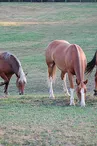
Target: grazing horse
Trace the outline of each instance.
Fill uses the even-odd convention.
[[[66,77],[66,73],[68,74],[70,85],[70,105],[75,105],[74,100],[74,86],[73,79],[74,75],[76,76],[76,80],[77,86],[76,90],[78,98],[79,98],[81,106],[85,106],[86,88],[87,79],[85,82],[84,79],[84,74],[87,64],[86,57],[83,51],[80,46],[79,46],[75,44],[71,44],[68,42],[64,40],[53,40],[48,46],[46,50],[45,57],[46,55],[46,63],[48,67],[48,76],[50,83],[50,88],[49,92],[50,94],[50,98],[55,98],[54,96],[52,84],[55,76],[56,70],[56,65],[61,71],[61,79],[65,81]],[[66,83],[65,84],[66,86]]]
[[[19,91],[19,94],[23,94],[24,92],[24,90],[26,82],[26,78],[24,73],[20,62],[15,56],[8,52],[0,52],[0,76],[4,81],[5,82],[0,82],[0,86],[1,86],[5,85],[4,90],[4,92],[7,96],[8,92],[8,88],[9,82],[13,74],[15,74],[17,78],[16,83],[17,87]]]
[[[89,62],[88,62],[86,70],[86,74],[88,74],[92,72],[95,66],[97,66],[97,51],[96,51],[91,61]],[[96,67],[95,80],[95,85],[94,94],[96,97],[97,93],[97,69]]]

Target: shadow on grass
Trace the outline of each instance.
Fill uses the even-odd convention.
[[[94,95],[90,96],[92,95],[88,95],[88,98],[86,100],[87,105],[89,106],[93,106],[97,105],[97,96],[92,96]]]
[[[22,97],[18,98],[19,102],[25,104],[29,103],[30,104],[33,106],[59,106],[63,107],[66,106],[70,106],[70,97],[60,96],[59,96],[54,99],[50,99],[46,96],[40,96],[40,97],[38,96],[34,97],[36,96],[31,97],[31,96],[28,97],[24,98],[26,97]],[[76,106],[79,106],[79,103],[77,99],[75,99],[75,102]]]
[[[13,97],[4,98],[0,99],[0,107],[2,104],[2,106],[7,104],[11,105],[10,104],[18,105],[19,104],[27,104],[33,106],[60,106],[62,107],[67,106],[71,106],[69,105],[70,103],[70,99],[69,97],[61,96],[56,97],[56,99],[50,99],[46,96],[42,95],[44,96],[40,95],[41,96],[37,95],[39,96],[33,95],[25,95],[21,96]],[[97,105],[97,97],[89,95],[88,96],[86,99],[86,106],[93,106]],[[78,99],[76,97],[75,102],[75,106],[80,106]]]

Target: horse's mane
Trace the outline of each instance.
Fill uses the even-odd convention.
[[[92,72],[96,64],[96,55],[97,51],[96,51],[93,57],[93,59],[89,62],[88,62],[85,73],[88,74]]]
[[[10,58],[11,53],[9,52],[1,52],[1,57],[5,59],[6,60]]]

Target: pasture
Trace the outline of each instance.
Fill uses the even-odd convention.
[[[22,64],[24,71],[28,73],[27,78],[27,85],[25,89],[25,95],[22,96],[18,95],[17,89],[15,84],[16,78],[15,76],[11,79],[9,87],[9,94],[8,98],[4,98],[0,98],[0,145],[3,146],[69,146],[97,146],[97,97],[93,96],[94,83],[94,79],[95,69],[91,75],[85,77],[88,78],[86,108],[81,108],[77,102],[76,93],[75,96],[76,106],[69,106],[69,97],[65,97],[62,84],[63,83],[60,78],[60,72],[61,71],[57,70],[57,76],[56,81],[54,85],[54,91],[56,98],[55,100],[50,100],[49,98],[47,78],[47,67],[45,61],[45,50],[47,46],[52,40],[59,39],[63,39],[68,41],[71,43],[75,43],[81,46],[85,53],[88,61],[90,61],[94,54],[97,49],[97,3],[0,3],[0,47],[2,51],[7,50],[14,54],[18,57]],[[3,93],[3,87],[0,87],[0,96],[2,97]],[[69,84],[67,80],[67,85],[69,89]]]

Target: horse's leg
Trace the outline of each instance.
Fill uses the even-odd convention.
[[[95,78],[95,85],[94,94],[96,97],[97,93],[97,71],[96,69]]]
[[[3,73],[0,74],[0,75],[3,80],[4,78],[4,82],[1,82],[0,85],[1,86],[5,85],[4,90],[5,95],[7,93],[7,89],[9,82],[9,80],[7,76]]]
[[[55,74],[56,68],[54,61],[53,63],[52,63],[48,65],[48,69],[49,81],[50,84],[48,85],[50,86],[49,93],[50,94],[49,98],[55,99],[54,93],[53,90],[53,86],[52,86]]]
[[[50,94],[49,98],[54,99],[55,99],[54,92],[53,93],[53,88],[52,83],[53,85],[53,80],[51,76],[50,78],[50,85],[49,94]]]
[[[67,88],[66,79],[67,73],[65,73],[61,72],[61,78],[64,82],[63,87],[63,89],[66,94],[66,95],[70,96],[70,95]]]
[[[8,94],[8,90],[7,92],[9,83],[8,81],[6,84],[5,82],[4,92],[7,96]]]
[[[1,73],[0,76],[3,80],[4,78],[4,82],[0,82],[0,86],[1,86],[5,85],[8,81],[8,80],[7,76],[3,73]]]
[[[7,96],[8,94],[8,87],[10,79],[12,75],[13,74],[9,74],[8,76],[7,74],[8,82],[5,83],[4,92]]]
[[[71,73],[68,73],[68,75],[70,83],[70,105],[75,105],[74,98],[74,89],[73,76]]]

